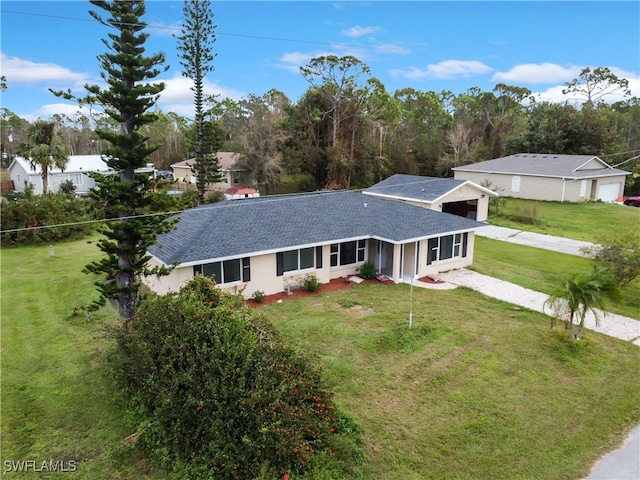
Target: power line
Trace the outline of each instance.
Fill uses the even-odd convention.
[[[338,47],[346,47],[350,48],[363,46],[356,44],[343,44],[332,42],[326,42],[275,37],[244,34],[220,32],[216,31],[214,36],[223,36],[264,40],[318,45]],[[6,13],[13,14],[67,20],[87,22],[95,22],[95,19],[85,19],[81,18],[64,16],[7,10],[2,10],[3,15]],[[181,28],[177,27],[118,22],[113,23],[106,21],[104,22],[114,25],[132,26],[174,31],[181,32]]]
[[[81,221],[50,225],[43,225],[31,227],[24,227],[4,230],[0,230],[0,234],[42,230],[54,228],[103,223],[128,220],[151,217],[168,216],[176,215],[190,210],[194,210],[195,206],[183,209],[171,211],[145,214],[133,215],[121,217]],[[259,197],[259,199],[242,199],[237,201],[237,203],[226,203],[224,208],[238,207],[258,201],[262,203],[269,203],[281,200],[287,195],[270,195],[266,197]],[[220,208],[220,203],[215,203],[210,205],[197,207],[199,211],[215,208]],[[329,191],[309,192],[305,194],[312,195],[318,194],[329,195],[338,193],[341,191]],[[304,192],[298,195],[305,195]]]

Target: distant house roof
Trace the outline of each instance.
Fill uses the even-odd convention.
[[[231,170],[235,162],[240,158],[240,154],[236,152],[217,152],[216,155],[219,161],[222,170]],[[192,166],[195,162],[195,158],[191,158],[171,165],[171,167],[188,167]]]
[[[488,195],[497,196],[496,193],[471,181],[448,178],[442,178],[400,174],[395,174],[363,191],[364,194],[373,195],[397,199],[415,201],[427,203],[434,203],[449,193],[465,185],[470,185]]]
[[[258,193],[256,189],[248,187],[230,187],[224,191],[225,194],[232,195],[247,195],[254,194]]]
[[[181,213],[175,229],[158,237],[157,244],[148,250],[151,254],[166,264],[177,262],[188,265],[229,258],[269,253],[290,249],[314,246],[356,239],[373,238],[398,243],[423,239],[451,232],[469,231],[486,225],[466,218],[434,211],[405,203],[386,200],[350,191],[326,191],[305,194],[259,197],[221,202],[191,209]]]
[[[566,155],[522,153],[453,168],[454,171],[475,172],[516,175],[544,176],[577,179],[630,174],[630,172],[616,169],[610,166],[598,157],[591,155]],[[594,163],[598,164],[597,168],[588,167],[587,163]]]
[[[64,173],[76,173],[99,172],[103,173],[112,171],[103,160],[101,155],[70,155],[68,158],[68,162],[66,168],[64,169]],[[20,164],[24,170],[32,174],[41,174],[41,169],[39,165],[37,165],[33,169],[28,159],[21,157],[15,157],[12,163],[16,162]],[[49,170],[52,173],[62,173],[62,170],[58,168],[53,168]]]

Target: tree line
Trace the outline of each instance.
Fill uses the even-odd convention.
[[[366,187],[394,173],[405,173],[432,176],[450,176],[453,167],[517,153],[541,153],[598,155],[610,164],[640,173],[640,162],[631,159],[640,152],[640,99],[631,96],[627,81],[616,76],[607,68],[583,69],[578,77],[565,84],[566,102],[558,103],[536,100],[530,89],[498,83],[490,92],[473,86],[463,93],[424,91],[408,87],[389,93],[381,82],[372,76],[367,65],[354,57],[323,56],[312,60],[299,70],[310,86],[296,102],[277,89],[272,89],[263,94],[251,94],[239,100],[208,98],[196,87],[196,117],[192,119],[154,107],[155,120],[140,127],[148,145],[158,146],[148,157],[159,169],[167,169],[173,163],[217,150],[240,152],[245,183],[258,185],[268,192],[289,175],[304,174],[312,178],[315,187],[343,188]],[[107,115],[87,116],[79,113],[71,116],[62,114],[51,117],[72,155],[104,153],[108,145],[95,131],[117,130],[118,124]],[[30,124],[10,111],[0,110],[2,148],[6,162],[16,153],[16,146],[26,137]],[[622,92],[625,100],[607,104],[607,95]],[[629,194],[640,189],[630,177]],[[182,37],[182,46],[187,49],[189,37]],[[210,146],[207,150],[202,144],[207,138]],[[568,97],[580,99],[572,103]]]

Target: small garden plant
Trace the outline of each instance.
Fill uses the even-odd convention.
[[[366,262],[360,267],[359,272],[359,274],[361,278],[366,279],[374,279],[376,275],[376,268],[373,262]]]
[[[266,297],[266,294],[261,290],[256,290],[252,295],[253,300],[257,302],[258,303],[262,303]]]
[[[318,290],[321,286],[321,282],[317,279],[317,277],[313,275],[308,275],[304,280],[304,284],[303,282],[304,289],[310,292],[314,292]]]

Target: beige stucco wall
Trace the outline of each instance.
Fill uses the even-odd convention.
[[[177,268],[173,269],[169,275],[160,277],[155,276],[145,277],[142,279],[143,283],[156,293],[163,295],[171,291],[176,292],[190,279],[193,277],[193,267],[187,267]],[[148,263],[151,268],[162,265],[158,260],[152,257]]]
[[[251,258],[251,281],[221,286],[222,290],[234,293],[242,292],[245,298],[251,298],[255,292],[261,291],[268,295],[286,291],[288,287],[292,289],[301,288],[305,278],[310,275],[316,276],[321,283],[327,283],[333,279],[355,275],[364,262],[342,267],[330,267],[330,244],[323,247],[323,268],[313,269],[276,276],[276,253],[255,256]],[[473,260],[474,240],[474,232],[469,232],[467,247],[467,257],[437,262],[427,266],[428,240],[419,241],[418,266],[416,278],[471,265]],[[390,277],[396,284],[412,276],[415,257],[415,241],[404,246],[388,244],[388,259],[395,259]],[[143,281],[150,289],[160,294],[165,294],[171,291],[176,292],[193,277],[193,266],[175,268],[167,277],[147,277]],[[366,256],[365,260],[374,262],[376,240],[367,240]],[[160,265],[156,259],[152,258],[149,263],[151,267]]]
[[[444,196],[436,202],[430,203],[410,200],[406,200],[406,203],[431,209],[435,211],[442,212],[444,203],[472,201],[477,201],[477,221],[486,221],[488,216],[488,211],[489,199],[487,195],[475,188],[469,185],[465,185]]]
[[[441,272],[470,266],[473,262],[473,255],[475,239],[474,232],[469,232],[467,243],[467,256],[440,261],[427,265],[428,251],[428,240],[422,240],[418,242],[417,264],[415,268],[415,279],[428,275],[434,275]],[[405,244],[402,253],[403,259],[401,269],[397,271],[397,281],[410,279],[414,272],[414,262],[416,262],[416,243],[413,242]]]
[[[512,192],[512,183],[513,175],[497,174],[492,174],[473,172],[455,171],[455,178],[469,180],[480,184],[487,180],[491,182],[491,189],[496,191],[502,196],[548,201],[566,201],[575,202],[584,201],[592,198],[596,198],[599,185],[614,183],[620,183],[620,197],[623,193],[625,179],[624,175],[591,179],[586,179],[585,195],[581,197],[581,180],[563,180],[559,178],[524,176],[520,176],[520,187],[519,192]]]
[[[186,166],[181,166],[177,167],[172,167],[175,180],[191,183],[195,183],[192,172],[190,167]]]

